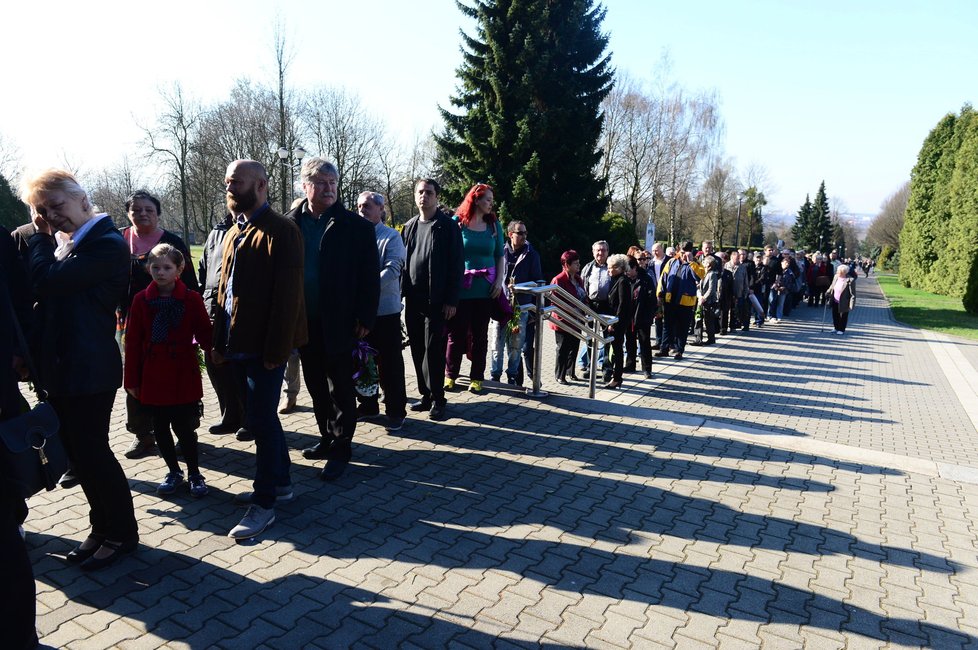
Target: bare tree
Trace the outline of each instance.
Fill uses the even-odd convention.
[[[321,86],[308,94],[303,104],[303,121],[314,146],[325,156],[333,161],[340,173],[339,197],[347,205],[352,205],[357,195],[375,185],[378,178],[378,155],[380,146],[384,141],[385,129],[382,122],[364,109],[362,101],[357,95],[342,88]]]
[[[899,249],[899,235],[903,227],[905,215],[910,193],[910,185],[909,181],[884,200],[877,215],[870,224],[866,237],[867,244],[873,248],[887,246],[894,250]]]
[[[718,247],[722,244],[734,219],[736,218],[737,196],[740,188],[734,174],[733,162],[729,160],[719,160],[714,158],[706,171],[707,177],[703,184],[700,197],[702,206],[704,223],[711,239],[715,241]]]
[[[292,93],[287,90],[286,83],[287,72],[294,58],[294,51],[288,45],[284,21],[279,17],[276,22],[273,40],[273,45],[276,67],[278,109],[278,147],[274,147],[284,169],[280,169],[280,179],[282,211],[285,212],[295,193],[294,178],[298,162],[294,153],[299,147],[299,136],[298,111],[294,102]],[[284,149],[285,157],[282,157],[280,149]]]
[[[689,199],[695,184],[699,161],[712,142],[715,131],[721,127],[716,98],[711,94],[688,96],[680,89],[673,88],[664,101],[665,121],[662,135],[665,148],[663,193],[666,204],[670,242],[675,243],[680,233],[687,229],[685,221],[690,203]]]
[[[12,187],[16,187],[22,168],[22,155],[19,147],[0,131],[0,173],[4,178],[8,180]]]
[[[175,83],[171,88],[160,92],[163,103],[163,110],[157,117],[155,127],[140,127],[143,131],[150,158],[161,160],[179,187],[182,216],[182,233],[185,241],[191,242],[189,194],[189,162],[193,144],[201,119],[201,111],[196,101],[186,98],[179,83]]]
[[[91,199],[99,211],[108,213],[118,227],[125,227],[128,223],[125,201],[136,189],[145,189],[156,194],[160,193],[158,188],[148,186],[142,178],[141,169],[134,168],[129,158],[125,156],[121,162],[84,179]]]

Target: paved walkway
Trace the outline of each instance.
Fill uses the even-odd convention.
[[[860,280],[860,304],[846,337],[818,334],[818,310],[803,307],[784,324],[723,338],[720,346],[693,351],[683,362],[656,364],[656,378],[588,401],[582,387],[537,402],[508,387],[492,385],[485,396],[453,395],[446,423],[412,420],[395,436],[372,424],[359,428],[354,465],[336,484],[323,484],[297,450],[315,440],[309,405],[286,418],[297,499],[281,508],[275,526],[253,543],[238,544],[224,536],[242,514],[230,495],[250,488],[252,445],[203,433],[203,466],[213,490],[206,499],[158,498],[153,489],[164,473],[161,459],[122,460],[133,489],[143,544],[136,555],[98,575],[83,574],[62,559],[87,529],[87,512],[81,492],[60,490],[33,498],[26,528],[37,579],[39,632],[49,646],[82,648],[517,647],[879,647],[883,646],[978,647],[978,489],[971,469],[978,467],[978,442],[967,393],[951,383],[973,378],[973,343],[930,337],[893,322],[872,281]],[[121,398],[113,422],[113,445],[120,455],[127,443]]]

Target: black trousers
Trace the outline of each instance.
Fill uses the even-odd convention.
[[[384,394],[385,414],[392,418],[404,418],[406,414],[406,400],[405,369],[402,353],[400,324],[401,320],[400,312],[394,314],[378,316],[373,328],[367,337],[368,344],[376,350],[380,384]],[[369,410],[379,410],[377,397],[357,397]]]
[[[625,332],[625,366],[630,369],[634,369],[636,362],[638,343],[637,334],[629,322],[628,327]]]
[[[611,377],[608,376],[607,369],[605,375],[605,381],[612,379],[618,382],[622,380],[624,364],[624,345],[629,324],[619,322],[614,325],[611,334],[613,338],[611,345]]]
[[[643,371],[651,371],[652,359],[653,359],[651,345],[651,325],[642,327],[637,325],[633,330],[638,341],[639,347],[639,352],[641,360],[641,366]]]
[[[0,609],[0,628],[3,632],[4,646],[16,650],[36,647],[38,642],[35,626],[36,606],[35,583],[30,560],[25,544],[17,527],[23,522],[26,509],[23,499],[11,493],[4,487],[0,493],[0,558],[0,582],[4,587],[4,604]]]
[[[557,348],[557,352],[555,373],[557,377],[565,377],[573,371],[576,360],[579,344],[579,340],[573,336],[560,330],[555,330],[555,337]]]
[[[91,395],[51,397],[50,402],[57,412],[60,422],[59,434],[90,506],[91,533],[116,541],[127,541],[139,538],[129,483],[109,444],[110,420],[116,391],[112,390]]]
[[[126,404],[127,418],[126,427],[129,432],[133,433],[141,439],[148,439],[154,436],[152,411],[127,392],[126,395]]]
[[[846,330],[849,313],[841,313],[839,310],[839,304],[835,299],[833,295],[830,299],[832,314],[834,328],[835,330],[844,332]]]
[[[212,360],[210,354],[205,354],[205,364],[208,376],[218,399],[221,416],[221,425],[227,428],[237,429],[243,427],[244,417],[244,395],[240,393],[239,383],[234,380],[231,364],[215,365]]]
[[[415,368],[419,391],[423,401],[441,404],[445,403],[444,383],[447,340],[444,317],[441,306],[431,306],[425,298],[405,297],[405,323],[409,338],[412,358]]]
[[[310,320],[308,324],[309,342],[299,350],[304,381],[313,403],[314,414],[325,446],[329,444],[329,458],[349,460],[351,456],[351,444],[357,423],[355,386],[353,378],[353,367],[352,350],[334,354],[326,353],[322,324],[320,320]]]
[[[199,473],[199,458],[198,437],[196,431],[200,423],[200,406],[198,402],[184,404],[161,406],[149,406],[153,420],[153,425],[159,450],[170,472],[179,472],[179,465],[173,438],[175,433],[190,475]]]
[[[685,350],[690,327],[693,321],[694,313],[694,307],[665,303],[663,310],[663,349],[670,349],[680,353]]]

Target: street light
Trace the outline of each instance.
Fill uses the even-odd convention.
[[[287,194],[290,201],[295,189],[294,179],[294,175],[296,164],[301,165],[301,161],[306,156],[306,152],[301,146],[291,151],[284,147],[279,148],[277,153],[284,167],[287,166],[289,170],[290,185],[291,191],[287,191],[285,185],[285,174],[283,171],[282,180],[282,187],[281,210],[283,214],[288,210],[287,203]]]

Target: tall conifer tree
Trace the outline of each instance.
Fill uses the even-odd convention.
[[[834,241],[833,236],[833,228],[829,212],[829,206],[825,188],[825,183],[823,179],[820,185],[814,201],[812,205],[812,239],[809,247],[820,248],[824,251],[832,247]]]
[[[900,234],[900,282],[906,286],[932,291],[940,291],[941,282],[931,283],[930,278],[944,274],[932,272],[941,249],[946,241],[946,227],[951,218],[949,186],[958,148],[955,135],[958,118],[953,114],[948,114],[941,119],[924,141],[915,166],[911,173],[911,190],[903,228]]]
[[[598,145],[602,122],[600,104],[610,90],[613,78],[607,36],[599,30],[606,11],[592,0],[471,0],[471,4],[457,3],[461,11],[476,21],[475,35],[463,35],[463,63],[458,70],[459,85],[451,103],[454,111],[441,109],[445,129],[436,138],[449,201],[458,201],[472,183],[483,181],[494,185],[497,208],[503,219],[525,220],[533,243],[540,251],[545,267],[554,268],[556,258],[564,248],[586,248],[601,235],[601,219],[608,202],[603,191],[605,182],[594,174],[601,155]]]
[[[797,218],[795,223],[792,227],[791,231],[795,246],[799,248],[813,249],[817,247],[812,245],[811,240],[813,230],[812,225],[813,208],[809,195],[806,194],[806,200],[799,209]]]

